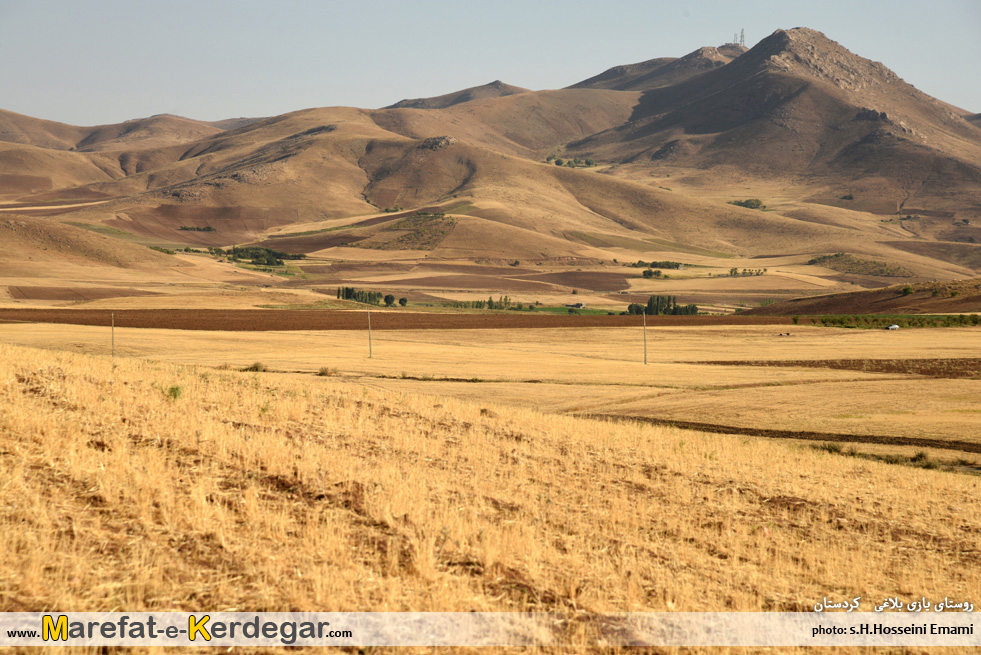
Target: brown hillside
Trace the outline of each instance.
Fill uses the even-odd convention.
[[[645,92],[629,122],[570,145],[570,150],[645,167],[700,168],[734,166],[749,174],[770,177],[792,174],[836,184],[848,183],[864,196],[892,197],[900,205],[955,200],[960,208],[972,207],[971,191],[981,180],[981,139],[976,129],[947,106],[909,86],[881,64],[860,58],[817,32],[801,28],[775,33],[730,63],[674,85]]]
[[[483,85],[469,88],[435,97],[411,99],[405,99],[384,108],[387,109],[413,108],[420,109],[441,109],[459,104],[487,98],[502,97],[528,92],[530,90],[524,88],[506,84],[497,79],[496,81]]]
[[[54,263],[70,263],[76,265],[153,269],[173,267],[178,264],[174,258],[151,250],[143,246],[128,243],[86,230],[47,219],[18,215],[5,214],[0,217],[0,243],[4,244],[0,252],[0,269],[7,275],[23,274],[30,270],[43,271]]]
[[[118,124],[95,127],[80,141],[75,145],[75,149],[86,151],[109,150],[129,150],[161,147],[192,142],[220,133],[223,129],[215,125],[171,115],[160,115],[142,119],[137,119]]]
[[[634,64],[614,67],[598,75],[568,87],[573,88],[607,89],[629,91],[646,91],[675,84],[689,79],[709,70],[725,65],[746,51],[743,46],[723,46],[718,48],[703,47],[681,58],[660,58]]]
[[[744,313],[754,315],[842,315],[865,314],[928,314],[973,313],[981,312],[981,277],[953,282],[930,282],[914,284],[901,284],[877,289],[796,299],[750,310]]]
[[[619,285],[581,285],[584,291],[613,292],[601,300],[611,304],[663,290],[717,302],[738,296],[731,306],[750,306],[768,298],[842,290],[848,282],[876,288],[895,282],[891,272],[901,268],[909,281],[976,276],[981,270],[981,204],[981,131],[959,111],[912,88],[881,64],[861,58],[815,31],[801,28],[775,33],[747,51],[737,47],[702,48],[680,59],[664,58],[616,68],[565,90],[533,92],[498,83],[381,110],[334,107],[300,111],[269,118],[203,122],[165,115],[94,128],[78,128],[1,113],[0,212],[28,212],[94,226],[119,238],[147,245],[202,247],[252,243],[329,260],[382,261],[460,259],[501,265],[518,260],[558,266],[612,266],[625,261],[673,260],[705,267],[656,285],[635,275]],[[855,272],[805,266],[811,256],[837,252],[883,263],[883,268]],[[752,280],[728,273],[732,267],[752,270],[776,262],[772,277]],[[447,293],[477,288],[472,275],[457,283],[445,276]],[[761,197],[765,211],[734,207],[728,201]],[[418,272],[428,295],[441,276],[432,269]],[[550,285],[555,294],[571,293],[572,285]],[[517,284],[508,276],[492,276],[498,285]],[[414,218],[417,211],[447,216]],[[291,287],[315,283],[293,278]]]
[[[78,127],[56,122],[39,119],[0,109],[0,141],[52,149],[72,149],[87,133],[89,128]]]

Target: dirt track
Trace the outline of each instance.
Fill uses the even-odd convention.
[[[367,328],[366,311],[263,310],[162,310],[115,310],[115,326],[122,327],[230,331],[335,330],[362,330]],[[640,327],[642,316],[575,316],[504,312],[493,314],[455,314],[415,313],[391,310],[371,312],[371,328],[378,330],[434,329],[506,329],[525,328]],[[83,325],[110,326],[110,310],[32,309],[0,309],[0,322],[61,323]],[[792,320],[788,317],[754,316],[651,316],[646,318],[648,326],[790,325]]]

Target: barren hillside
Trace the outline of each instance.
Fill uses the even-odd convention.
[[[384,108],[389,109],[407,108],[430,109],[440,109],[475,100],[513,95],[526,92],[530,90],[503,83],[499,79],[487,84],[429,98],[405,99]]]
[[[273,243],[322,258],[357,259],[373,249],[401,251],[400,257],[546,261],[683,260],[696,253],[706,265],[725,267],[725,258],[788,257],[800,264],[816,253],[846,252],[903,267],[914,280],[975,276],[981,269],[981,211],[976,192],[981,180],[981,134],[972,117],[907,85],[885,66],[852,53],[816,31],[798,28],[778,31],[749,50],[735,46],[705,47],[678,59],[664,58],[614,68],[562,91],[529,91],[497,82],[433,98],[404,101],[382,111],[339,107],[306,110],[269,118],[208,123],[165,115],[94,128],[67,126],[5,112],[0,117],[0,209],[54,215],[56,220],[102,226],[133,242],[170,247]],[[760,197],[763,209],[743,209],[727,202]],[[875,275],[846,280],[879,287],[892,281]],[[438,220],[410,219],[417,212],[446,215]],[[386,214],[401,214],[402,222],[384,220]]]
[[[885,314],[940,314],[981,313],[981,278],[947,282],[930,282],[895,285],[878,289],[827,295],[792,300],[750,310],[746,314],[761,315]]]

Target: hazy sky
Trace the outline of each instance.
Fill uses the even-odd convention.
[[[747,0],[631,0],[493,0],[351,0],[0,0],[0,108],[77,125],[109,123],[166,112],[206,120],[245,116],[268,116],[310,107],[338,105],[381,107],[404,98],[436,95],[497,80],[534,89],[561,88],[618,65],[664,56],[681,56],[704,45],[718,46],[743,27],[749,47],[779,28],[805,26],[819,30],[857,54],[881,62],[922,91],[974,112],[981,112],[981,0],[827,0],[815,2]]]

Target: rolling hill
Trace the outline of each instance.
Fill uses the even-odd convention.
[[[496,80],[487,84],[429,98],[405,99],[384,108],[391,109],[411,108],[424,109],[440,109],[475,100],[509,96],[529,92],[529,89],[513,86]]]
[[[981,277],[953,282],[931,282],[894,285],[884,288],[796,299],[750,310],[746,314],[761,315],[885,314],[949,314],[981,312]]]
[[[729,45],[614,68],[563,90],[531,91],[496,82],[432,98],[405,100],[380,110],[339,107],[304,110],[270,118],[204,122],[166,115],[89,129],[0,112],[0,202],[11,210],[52,216],[52,220],[106,227],[136,243],[171,247],[271,243],[318,258],[360,260],[375,251],[400,251],[403,258],[478,260],[526,259],[558,265],[564,261],[608,265],[617,259],[684,259],[727,270],[726,258],[787,258],[788,265],[804,264],[811,256],[840,252],[904,265],[915,279],[971,277],[981,271],[981,203],[981,130],[973,116],[926,95],[901,80],[882,64],[865,60],[812,29],[779,30],[750,49]],[[822,279],[839,288],[847,282],[879,287],[890,280],[875,275],[846,279],[830,271]],[[729,200],[762,197],[765,211],[733,207]],[[409,220],[417,210],[445,218]]]

